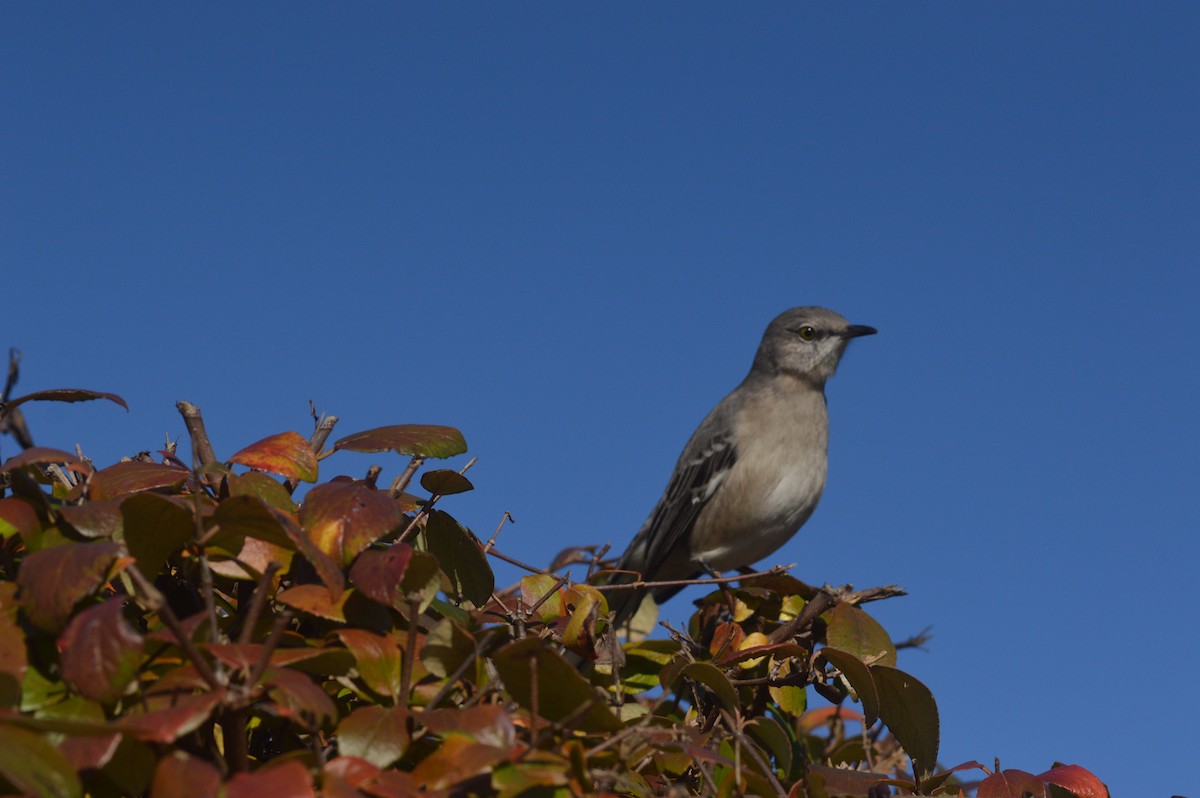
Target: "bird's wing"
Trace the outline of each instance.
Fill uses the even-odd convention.
[[[652,581],[672,551],[679,547],[686,547],[691,531],[704,507],[717,493],[737,458],[736,448],[728,435],[716,435],[691,443],[677,464],[666,489],[643,529],[646,536],[645,559],[643,565],[643,580]]]

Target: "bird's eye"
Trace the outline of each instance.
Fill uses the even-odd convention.
[[[805,341],[813,341],[816,337],[816,331],[814,327],[806,325],[799,328],[797,332],[800,338]]]

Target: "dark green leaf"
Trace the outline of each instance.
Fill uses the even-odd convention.
[[[733,712],[737,710],[739,703],[737,692],[725,674],[713,665],[705,662],[693,662],[684,667],[680,673],[680,677],[692,680],[708,688],[716,697],[724,709]]]
[[[424,533],[428,551],[437,558],[441,568],[451,582],[447,593],[452,597],[461,596],[472,602],[476,608],[483,607],[490,599],[495,588],[494,577],[480,544],[448,514],[436,509],[430,511]]]
[[[454,470],[442,469],[429,471],[422,474],[420,481],[423,488],[435,495],[449,495],[461,493],[473,490],[473,485],[468,478]]]
[[[136,558],[141,571],[149,576],[157,573],[169,557],[193,540],[195,536],[195,523],[191,511],[166,497],[151,493],[140,493],[125,499],[120,506],[126,546],[132,556]]]
[[[916,768],[923,778],[931,773],[936,766],[939,745],[940,725],[937,707],[933,695],[926,686],[907,673],[887,666],[876,665],[870,667],[878,690],[879,700],[879,716],[916,764]]]
[[[443,618],[430,631],[420,651],[420,660],[429,672],[440,678],[446,678],[457,671],[460,666],[475,655],[476,642],[473,636],[449,618]]]
[[[555,652],[549,649],[543,641],[535,638],[525,638],[506,645],[493,655],[492,660],[508,691],[516,702],[530,711],[536,699],[538,713],[551,721],[563,721],[570,717],[576,718],[574,725],[582,730],[595,732],[614,731],[622,724],[605,703],[603,696],[597,693],[575,668]]]
[[[872,672],[861,660],[852,654],[834,648],[826,647],[819,650],[819,655],[823,657],[842,673],[862,703],[866,726],[872,726],[879,716],[879,696]]]
[[[231,496],[255,496],[271,507],[289,513],[294,513],[298,507],[287,490],[279,481],[265,473],[253,471],[242,475],[233,474],[228,477],[228,488]]]

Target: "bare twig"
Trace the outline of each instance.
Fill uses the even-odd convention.
[[[417,656],[417,639],[418,625],[417,618],[420,608],[420,602],[410,598],[408,603],[409,611],[407,637],[402,665],[401,682],[401,689],[399,699],[406,706],[409,699],[414,661]]]
[[[176,405],[183,418],[191,440],[193,452],[203,466],[217,462],[211,443],[207,435],[202,417],[199,408],[189,402],[181,400]]]
[[[434,493],[422,506],[401,535],[397,538],[397,542],[407,542],[409,536],[413,533],[421,519],[427,516],[437,502],[443,495]],[[464,474],[476,463],[478,458],[473,458],[459,470],[458,474]],[[398,497],[407,483],[407,479],[398,491],[393,484],[391,495]],[[415,470],[411,462],[409,468]],[[413,462],[418,461],[415,456]],[[422,463],[425,458],[421,458]],[[405,473],[409,473],[407,468]]]
[[[310,400],[310,409],[316,426],[309,440],[310,447],[319,459],[324,445],[331,433],[333,428],[339,421],[338,416],[327,416],[318,418],[315,407]],[[283,484],[289,494],[294,492],[300,481],[294,478],[288,478]]]
[[[503,515],[495,531],[486,543],[483,548],[485,554],[491,551],[497,541],[498,537],[506,522],[516,523],[510,512],[506,510]]]
[[[416,472],[424,462],[426,458],[420,455],[414,455],[402,473],[397,476],[389,490],[389,494],[394,498],[399,497],[403,491],[411,481]]]

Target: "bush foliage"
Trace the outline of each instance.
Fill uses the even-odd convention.
[[[606,579],[603,550],[568,549],[549,570],[535,567],[513,587],[497,588],[489,561],[505,556],[495,536],[484,544],[443,508],[472,485],[464,470],[424,469],[426,462],[466,452],[464,437],[450,426],[398,425],[348,435],[327,446],[336,418],[316,419],[313,435],[278,433],[218,459],[196,408],[180,402],[196,463],[182,463],[172,448],[98,468],[78,452],[34,447],[18,410],[27,401],[123,400],[111,394],[67,389],[8,399],[0,408],[0,426],[25,448],[0,468],[0,794],[175,798],[293,796],[487,796],[660,795],[873,796],[895,794],[1104,797],[1105,787],[1084,768],[1060,764],[1038,775],[969,763],[946,769],[938,765],[939,728],[935,698],[919,680],[897,666],[897,645],[862,605],[899,594],[899,589],[813,588],[779,571],[715,581],[684,629],[622,642],[607,625]],[[396,479],[382,486],[377,466],[361,477],[322,477],[342,449],[398,457]],[[568,564],[587,576],[576,582],[558,574]],[[832,703],[809,707],[813,691]],[[16,380],[14,359],[5,398]]]

